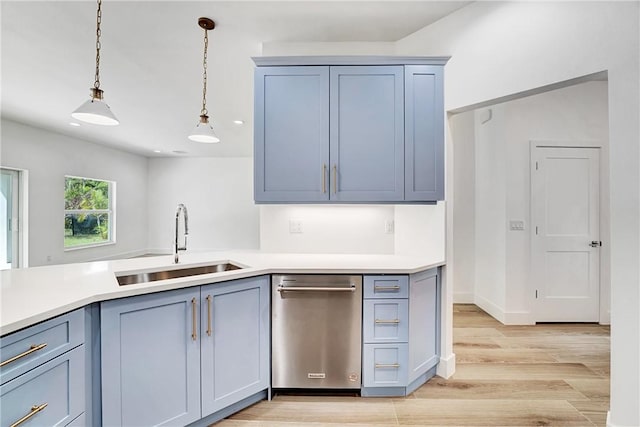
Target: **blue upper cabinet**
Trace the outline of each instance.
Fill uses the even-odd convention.
[[[443,67],[439,66],[417,65],[405,66],[405,85],[406,89],[405,106],[405,201],[435,201],[444,199],[444,117],[443,94]]]
[[[255,115],[254,152],[255,160],[254,193],[256,202],[315,202],[329,199],[329,150],[329,66],[312,66],[310,67],[265,67],[257,69],[255,75]]]
[[[443,66],[449,58],[383,57],[274,57],[253,59],[258,66],[255,73],[254,188],[255,201],[260,203],[431,203],[444,199],[444,139]]]
[[[404,192],[404,86],[402,66],[337,66],[330,69],[330,126],[331,200],[343,202],[403,202]]]

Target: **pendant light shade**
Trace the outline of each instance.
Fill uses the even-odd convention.
[[[119,121],[111,111],[109,106],[103,100],[103,92],[100,88],[100,76],[99,72],[101,41],[100,43],[101,29],[100,27],[102,18],[101,4],[102,0],[97,0],[96,38],[96,61],[94,86],[90,90],[91,98],[84,103],[70,115],[80,121],[93,124],[111,126],[118,125]]]
[[[213,127],[208,120],[208,116],[204,115],[200,115],[200,122],[198,122],[188,137],[192,141],[204,143],[216,143],[220,142],[220,140],[215,133]]]
[[[192,141],[204,143],[218,143],[220,140],[215,133],[213,127],[209,121],[208,111],[206,106],[207,84],[207,62],[208,40],[208,31],[214,29],[215,25],[214,21],[208,18],[202,17],[198,19],[198,24],[204,31],[204,45],[203,68],[203,92],[200,119],[193,130],[188,137]]]
[[[111,111],[108,105],[100,98],[91,96],[93,97],[88,100],[72,113],[71,116],[76,119],[85,122],[93,124],[109,126],[114,126],[119,124],[119,121]]]

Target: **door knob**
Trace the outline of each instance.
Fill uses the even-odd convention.
[[[589,245],[592,247],[598,247],[602,246],[602,242],[600,241],[591,241],[591,243]]]

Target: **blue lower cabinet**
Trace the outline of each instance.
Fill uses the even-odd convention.
[[[263,390],[269,388],[269,326],[270,322],[269,295],[269,277],[260,277],[201,287],[202,361],[202,415],[206,416]]]
[[[256,395],[269,388],[269,306],[268,277],[244,279],[104,302],[101,306],[102,410],[103,426],[169,426],[199,423],[201,419],[230,407],[245,402],[255,403]]]
[[[439,267],[406,276],[364,276],[365,290],[363,305],[363,387],[361,391],[363,396],[403,396],[409,394],[426,382],[434,375],[439,359],[440,296]]]
[[[102,409],[104,426],[141,426],[184,425],[200,418],[200,387],[199,288],[192,288],[109,301],[101,304]]]
[[[85,411],[85,370],[84,345],[74,349],[45,363],[14,379],[0,386],[0,423],[2,427],[18,424],[25,427],[34,426],[64,426],[70,423]]]
[[[409,309],[410,313],[409,323],[411,324],[409,338],[409,382],[411,383],[423,376],[439,362],[440,353],[439,348],[440,337],[439,332],[440,305],[438,268],[410,275],[410,281]]]
[[[407,364],[408,344],[365,344],[363,350],[363,387],[403,387],[407,385]]]

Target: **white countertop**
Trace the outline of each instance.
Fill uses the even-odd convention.
[[[268,253],[253,251],[226,251],[201,253],[181,253],[179,265],[173,264],[173,255],[37,267],[24,269],[6,270],[0,272],[0,336],[4,335],[95,302],[224,281],[273,273],[322,274],[409,274],[446,264],[443,260],[435,260],[414,256],[364,254],[360,255],[342,254],[300,254]],[[123,286],[119,286],[114,273],[138,272],[180,268],[228,261],[245,267],[244,269]]]

